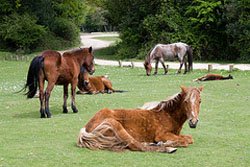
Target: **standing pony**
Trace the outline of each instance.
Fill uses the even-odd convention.
[[[157,74],[158,68],[158,64],[160,61],[162,65],[166,75],[168,71],[168,69],[166,69],[164,62],[164,60],[172,60],[176,58],[178,58],[180,65],[179,69],[177,72],[179,74],[184,63],[185,69],[184,74],[189,71],[192,70],[193,54],[193,52],[192,47],[184,43],[178,42],[179,43],[165,44],[158,44],[153,48],[152,48],[148,54],[145,59],[144,66],[146,70],[146,74],[149,76],[151,72],[152,68],[151,64],[154,59],[156,61],[155,66],[155,70],[154,74]],[[188,62],[188,68],[187,65],[187,60]]]
[[[93,61],[94,57],[92,53],[92,47],[89,48],[78,49],[72,51],[66,52],[62,55],[58,52],[49,50],[44,52],[40,55],[35,57],[32,61],[29,68],[25,88],[25,90],[28,86],[27,98],[32,98],[36,93],[38,85],[39,87],[40,110],[41,118],[46,118],[44,117],[50,118],[51,114],[49,108],[49,101],[50,95],[54,85],[63,85],[64,93],[63,113],[68,113],[67,107],[68,89],[68,85],[71,84],[71,107],[74,113],[79,112],[75,105],[75,91],[78,81],[78,76],[80,72],[80,69],[83,65],[89,73],[94,73],[95,70]],[[44,93],[44,85],[46,79],[48,82],[46,89]]]
[[[92,149],[105,149],[117,151],[128,149],[136,151],[149,151],[166,152],[171,153],[177,150],[173,147],[187,147],[188,145],[193,143],[193,139],[191,135],[182,135],[180,133],[184,124],[188,119],[190,128],[196,128],[198,121],[198,117],[200,110],[201,99],[200,94],[204,87],[187,87],[181,86],[182,91],[168,99],[160,102],[154,107],[150,109],[111,109],[105,108],[96,113],[92,118],[81,130],[76,144],[80,147],[84,147]]]

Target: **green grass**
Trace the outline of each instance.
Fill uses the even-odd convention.
[[[250,142],[249,138],[250,134],[250,114],[249,110],[250,94],[249,88],[250,82],[250,72],[238,71],[233,71],[234,80],[220,81],[213,81],[201,83],[196,83],[192,82],[193,79],[206,74],[206,71],[196,70],[188,75],[174,75],[175,71],[171,70],[169,75],[159,75],[163,72],[161,68],[158,76],[146,77],[144,69],[140,68],[125,68],[96,66],[96,71],[95,75],[100,75],[107,74],[112,81],[114,88],[129,91],[124,93],[89,95],[77,95],[76,100],[79,113],[73,114],[71,110],[68,114],[62,114],[62,105],[63,99],[61,86],[56,86],[53,91],[51,97],[50,104],[52,115],[52,119],[40,119],[39,108],[39,102],[37,98],[27,100],[21,93],[17,94],[14,93],[22,88],[26,78],[29,62],[4,61],[0,61],[0,136],[0,166],[61,166],[78,166],[125,167],[129,166],[133,167],[152,166],[204,166],[208,167],[241,166],[249,166],[250,162]],[[149,101],[161,100],[180,91],[179,85],[194,86],[204,85],[204,90],[202,94],[202,100],[200,116],[200,121],[196,129],[190,129],[186,123],[181,133],[193,135],[195,143],[187,148],[179,148],[176,153],[172,154],[156,153],[148,153],[127,151],[118,153],[107,151],[93,151],[86,149],[76,147],[76,139],[79,131],[97,111],[104,107],[113,108],[135,108]],[[227,76],[227,71],[213,71]]]

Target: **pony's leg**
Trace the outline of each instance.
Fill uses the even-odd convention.
[[[189,144],[193,144],[194,142],[193,137],[190,135],[179,135],[182,137],[186,139],[188,143]]]
[[[158,134],[158,136],[156,136],[155,140],[156,142],[165,141],[171,141],[171,145],[169,146],[176,147],[187,147],[188,145],[194,143],[192,142],[193,140],[189,137],[187,137],[183,135],[178,135],[171,133],[166,133],[164,134]]]
[[[158,72],[158,66],[159,60],[156,60],[155,65],[155,70],[154,74],[155,76]]]
[[[183,61],[180,61],[180,66],[177,72],[177,74],[181,73],[181,70],[183,65]]]
[[[124,128],[121,123],[116,120],[112,118],[108,118],[103,121],[103,122],[107,122],[107,124],[111,125],[113,129],[116,134],[123,142],[127,143],[127,145],[130,150],[137,151],[154,151],[159,152],[172,153],[176,151],[177,150],[176,148],[161,146],[149,146],[148,144],[144,144],[138,141],[129,134]]]
[[[78,110],[75,105],[75,93],[76,95],[75,90],[76,92],[77,79],[75,83],[74,81],[71,85],[71,107],[74,113],[77,113],[78,111]]]
[[[45,112],[44,99],[45,101],[44,96],[44,82],[45,82],[43,78],[40,78],[39,81],[39,93],[40,107],[40,112],[41,118],[45,118],[46,116],[45,117]]]
[[[166,67],[164,63],[164,60],[160,59],[160,61],[163,67],[165,72],[163,73],[166,74],[168,73],[168,69]]]
[[[64,94],[63,99],[64,97],[63,109],[63,113],[68,113],[67,105],[68,93],[68,84],[67,84],[63,86]]]
[[[54,82],[48,82],[48,83],[45,93],[45,112],[47,116],[47,118],[50,118],[51,116],[51,114],[49,110],[49,99],[51,94],[51,90],[52,91],[55,84]]]
[[[185,60],[184,64],[185,70],[184,69],[184,73],[185,75],[188,71],[187,66],[187,62]]]

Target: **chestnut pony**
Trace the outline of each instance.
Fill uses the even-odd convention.
[[[225,76],[225,77],[219,74],[207,74],[194,80],[192,81],[205,81],[218,80],[222,80],[233,79],[233,75],[232,77],[230,74],[227,76]]]
[[[39,87],[40,110],[41,118],[46,118],[44,117],[50,118],[51,114],[49,108],[49,101],[50,95],[54,85],[63,85],[64,93],[63,113],[68,113],[67,106],[66,102],[68,97],[68,85],[71,84],[71,107],[74,113],[79,112],[75,105],[75,91],[78,81],[78,76],[80,72],[80,69],[82,66],[86,68],[89,73],[94,73],[95,70],[94,65],[94,57],[92,53],[92,47],[89,48],[82,48],[63,53],[63,55],[56,51],[49,50],[45,51],[40,55],[35,57],[32,61],[29,67],[25,89],[28,87],[27,98],[32,98],[36,93],[38,85]],[[46,79],[48,82],[46,89],[44,93],[44,85]]]
[[[87,70],[83,67],[81,67],[81,71],[78,78],[78,83],[77,87],[79,88],[79,91],[77,91],[77,94],[91,94],[106,93],[110,94],[114,92],[118,92],[121,93],[126,91],[121,90],[117,90],[113,89],[111,81],[109,80],[107,76],[89,76],[89,74]]]
[[[184,123],[188,119],[190,128],[194,128],[197,126],[201,100],[200,94],[204,87],[195,88],[197,87],[187,87],[181,86],[181,92],[166,100],[159,102],[156,106],[151,109],[111,109],[105,108],[96,113],[95,115],[80,131],[77,143],[78,147],[86,147],[92,149],[105,149],[119,151],[127,148],[136,151],[149,151],[166,152],[171,153],[177,150],[175,147],[187,147],[188,145],[193,143],[193,139],[191,135],[181,135],[180,133]]]
[[[176,43],[168,44],[158,44],[153,47],[148,54],[145,59],[144,66],[146,70],[146,74],[149,76],[151,72],[152,68],[151,64],[154,59],[155,61],[155,70],[154,74],[157,74],[158,70],[158,64],[160,61],[162,65],[166,75],[168,71],[169,70],[165,67],[164,60],[171,60],[178,59],[180,63],[180,66],[177,72],[179,74],[184,63],[185,69],[184,74],[189,71],[192,70],[193,56],[193,51],[192,47],[184,43],[180,42]],[[187,60],[188,62],[188,67],[187,64]]]

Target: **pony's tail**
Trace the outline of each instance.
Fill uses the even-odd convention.
[[[39,72],[42,67],[42,63],[44,59],[43,56],[36,56],[31,62],[30,66],[29,67],[26,83],[24,87],[25,91],[28,86],[28,92],[24,94],[27,95],[27,98],[33,98],[35,95],[37,90],[38,84],[38,78]]]
[[[193,70],[193,48],[190,46],[187,47],[188,59],[188,70],[191,71]]]
[[[120,138],[114,128],[110,124],[106,122],[103,122],[95,128],[92,132],[87,132],[85,128],[82,128],[80,131],[77,141],[77,146],[83,148],[83,147],[91,149],[104,149],[116,151],[121,151],[125,149],[128,145],[127,143]],[[104,134],[108,131],[109,131],[113,132],[111,136],[107,136]]]

